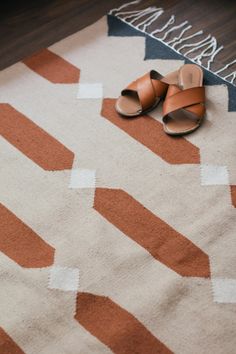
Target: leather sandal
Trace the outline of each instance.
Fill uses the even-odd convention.
[[[178,71],[173,72],[164,77],[155,70],[152,70],[146,74],[130,84],[121,92],[121,96],[117,99],[115,107],[117,112],[123,116],[128,117],[133,117],[144,114],[149,111],[153,109],[157,106],[161,99],[165,97],[168,87],[170,83],[177,83],[178,75]]]
[[[203,72],[201,68],[194,64],[185,64],[179,69],[178,76],[178,84],[169,85],[165,100],[163,106],[163,124],[165,132],[170,135],[182,135],[190,133],[196,130],[202,123],[205,112],[205,89],[203,85]]]

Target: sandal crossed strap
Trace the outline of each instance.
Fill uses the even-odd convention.
[[[205,113],[205,90],[204,86],[194,87],[183,89],[175,85],[170,85],[163,105],[163,117],[164,129],[166,133],[174,135],[185,134],[191,132],[199,127],[201,123]]]
[[[146,74],[130,84],[121,92],[121,96],[116,100],[116,108],[117,112],[126,117],[134,117],[145,113],[153,109],[159,103],[161,99],[165,97],[163,108],[163,121],[164,131],[170,135],[183,135],[191,132],[197,129],[202,123],[205,112],[205,89],[203,85],[203,70],[198,66],[194,64],[185,64],[176,71],[169,73],[164,77],[154,70],[152,70]]]
[[[166,82],[162,81],[163,77],[159,73],[152,69],[151,71],[134,81],[130,84],[123,90],[122,89],[121,95],[118,99],[116,105],[116,110],[121,114],[128,117],[136,116],[142,114],[148,110],[152,109],[159,103],[160,99],[164,97],[168,88],[168,84]]]

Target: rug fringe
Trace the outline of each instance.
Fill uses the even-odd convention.
[[[231,66],[236,63],[236,59],[231,62],[227,64],[222,68],[217,71],[216,74],[220,74],[219,73],[224,71]],[[226,81],[227,79],[228,78],[232,76],[232,80],[231,78],[230,82],[233,83],[236,77],[236,71],[232,71],[232,72],[223,77]]]
[[[203,34],[203,31],[201,30],[197,32],[196,32],[193,34],[186,37],[184,37],[179,40],[175,41],[175,42],[172,47],[174,48],[176,45],[180,44],[189,39],[191,39],[199,35]],[[190,24],[191,28],[192,28],[192,27]]]
[[[136,1],[131,1],[133,2],[126,3],[122,5],[118,8],[110,10],[109,14],[111,15],[114,14],[112,13],[116,11],[120,11],[120,10],[127,7],[131,5],[139,4],[141,1],[142,0],[134,0]]]
[[[192,27],[193,26],[189,25],[185,27],[180,33],[177,37],[175,37],[171,40],[166,43],[170,45],[172,43],[173,43],[173,47],[178,44],[182,42],[184,40],[183,36],[185,32],[192,28]]]
[[[222,79],[234,85],[235,85],[236,73],[233,69],[224,76],[219,73],[222,73],[236,63],[236,59],[215,71],[211,69],[216,57],[224,47],[223,45],[219,46],[215,37],[210,34],[206,36],[202,30],[192,33],[187,32],[192,29],[192,25],[186,20],[179,24],[176,23],[176,19],[174,15],[171,15],[169,19],[159,27],[158,24],[159,19],[164,12],[164,10],[155,6],[150,6],[146,8],[133,10],[128,8],[132,5],[138,5],[142,0],[136,0],[122,5],[118,8],[110,10],[109,14],[119,18],[119,19],[136,29],[146,34],[168,46],[176,52],[186,57],[191,61],[202,66],[209,71],[218,76]],[[151,25],[156,27],[153,31],[149,30]],[[200,40],[196,42],[192,41],[198,37]],[[174,39],[169,37],[174,36]]]

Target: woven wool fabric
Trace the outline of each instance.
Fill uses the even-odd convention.
[[[234,354],[236,345],[236,241],[235,237],[236,177],[235,159],[236,137],[236,113],[228,111],[228,88],[224,85],[206,86],[207,114],[203,126],[193,134],[182,138],[172,138],[163,133],[160,106],[147,115],[131,120],[123,119],[114,111],[114,102],[121,89],[137,77],[152,69],[159,70],[163,75],[180,67],[184,61],[169,58],[145,60],[145,38],[131,33],[122,22],[110,20],[109,36],[106,17],[91,26],[1,72],[0,77],[0,128],[2,137],[0,141],[1,160],[0,189],[1,200],[0,211],[0,353],[53,354],[149,354],[166,353],[189,354]]]

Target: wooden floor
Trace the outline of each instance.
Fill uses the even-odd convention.
[[[10,0],[0,5],[0,70],[16,62],[38,50],[44,48],[92,23],[108,12],[108,10],[127,2],[129,0],[31,0],[17,1]],[[235,42],[236,23],[235,19],[236,9],[236,0],[143,0],[139,6],[144,7],[151,5],[163,7],[165,11],[164,15],[168,18],[172,14],[176,14],[176,19],[180,22],[187,20],[193,25],[196,30],[202,29],[207,33],[214,35],[217,39],[219,44],[225,46],[224,51],[220,53],[220,61],[224,64],[235,58]]]

